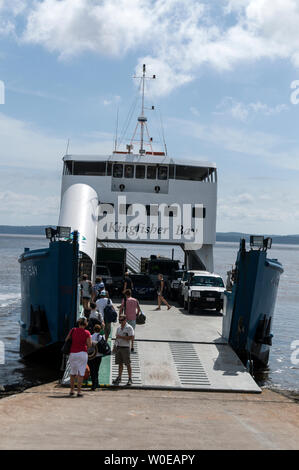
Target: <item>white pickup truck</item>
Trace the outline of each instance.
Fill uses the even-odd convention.
[[[183,306],[189,313],[193,313],[194,307],[198,307],[204,309],[216,309],[217,312],[223,309],[223,303],[225,287],[223,280],[220,275],[204,271],[188,271],[188,278],[184,283],[182,287]]]

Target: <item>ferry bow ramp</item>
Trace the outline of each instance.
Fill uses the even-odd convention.
[[[131,354],[133,377],[133,387],[138,388],[231,392],[260,393],[260,389],[229,344],[221,337],[222,317],[211,311],[200,314],[188,315],[183,310],[174,306],[168,311],[162,307],[160,311],[155,311],[156,305],[145,303],[141,307],[147,318],[145,325],[136,325],[134,346],[135,352]],[[115,356],[111,355],[103,359],[100,370],[99,383],[103,386],[112,386],[112,381],[118,376],[118,367],[115,363]],[[120,387],[126,386],[128,378],[125,366]],[[113,346],[116,329],[118,325],[114,324],[112,335],[112,346]],[[63,380],[64,385],[68,385],[68,367]]]

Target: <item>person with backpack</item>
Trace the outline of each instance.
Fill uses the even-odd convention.
[[[105,326],[104,330],[105,334],[105,339],[107,342],[111,331],[111,323],[117,320],[117,314],[115,310],[112,302],[107,291],[103,290],[100,294],[100,298],[96,301],[96,305],[99,312],[100,313],[101,313],[104,318]]]
[[[105,290],[105,286],[103,280],[102,282],[102,277],[98,276],[97,275],[95,282],[95,283],[92,288],[92,301],[95,302],[96,302],[96,300],[100,298],[100,294],[102,290]]]
[[[100,325],[101,329],[103,330],[105,325],[103,316],[99,311],[98,313],[96,305],[94,302],[90,302],[90,306],[91,308],[88,324],[88,330],[91,332],[95,331],[94,330],[94,326],[96,325]]]
[[[90,369],[90,375],[92,383],[91,391],[95,391],[98,387],[99,389],[99,371],[103,355],[102,353],[97,350],[97,352],[96,356],[92,359],[88,360],[88,364]],[[97,324],[94,327],[94,332],[91,337],[92,342],[94,343],[98,343],[103,337],[101,334],[101,326]]]

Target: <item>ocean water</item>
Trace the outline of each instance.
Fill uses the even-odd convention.
[[[20,318],[20,266],[18,262],[18,257],[23,251],[25,247],[35,249],[47,246],[47,241],[45,237],[33,236],[10,236],[0,235],[0,258],[1,262],[0,279],[0,340],[5,346],[5,363],[1,364],[1,342],[0,345],[0,389],[7,391],[21,389],[57,378],[57,371],[33,364],[24,363],[19,357],[19,326],[18,322]],[[273,326],[274,337],[270,355],[269,370],[259,377],[259,383],[263,386],[280,389],[299,391],[299,246],[285,245],[274,245],[269,253],[269,257],[276,258],[283,264],[284,270],[280,282]],[[214,250],[215,272],[221,274],[226,280],[226,273],[234,263],[238,249],[238,243],[217,243]],[[172,247],[158,247],[134,245],[129,247],[137,257],[155,254],[171,257],[172,253]],[[183,261],[183,253],[180,248],[175,247],[174,257]]]

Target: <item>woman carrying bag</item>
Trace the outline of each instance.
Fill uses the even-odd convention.
[[[167,309],[168,311],[171,307],[168,303],[163,296],[165,288],[165,284],[162,273],[158,275],[157,287],[158,305],[159,306],[155,309],[157,310],[161,310],[161,305],[162,301],[167,307]]]
[[[98,387],[99,389],[99,371],[103,354],[98,351],[98,348],[96,354],[93,358],[88,360],[88,364],[90,369],[90,375],[92,383],[91,391],[95,391]],[[91,337],[92,342],[94,343],[98,343],[103,337],[101,334],[101,326],[97,324],[94,327],[94,332]]]
[[[65,341],[71,340],[71,345],[69,359],[71,369],[70,380],[70,396],[74,396],[75,380],[77,376],[77,396],[82,398],[81,388],[86,369],[88,359],[87,348],[90,348],[92,344],[90,332],[86,330],[87,324],[87,320],[84,318],[80,318],[78,322],[78,328],[73,328],[69,333]]]

